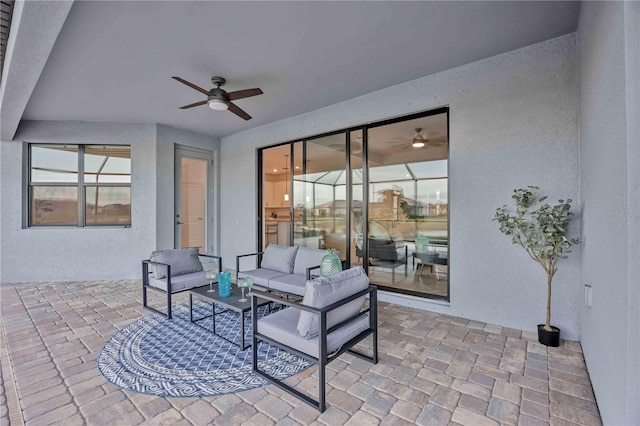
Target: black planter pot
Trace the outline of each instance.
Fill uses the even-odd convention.
[[[544,324],[538,324],[538,340],[541,344],[552,347],[558,347],[560,343],[560,329],[551,325],[552,331],[548,331],[544,329]]]

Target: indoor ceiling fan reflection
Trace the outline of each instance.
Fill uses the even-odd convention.
[[[400,138],[394,138],[387,143],[394,145],[398,145],[400,149],[416,149],[434,147],[442,146],[448,142],[447,136],[442,136],[426,137],[422,134],[423,128],[415,128],[415,133],[412,139],[406,137]]]

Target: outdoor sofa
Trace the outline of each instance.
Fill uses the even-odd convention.
[[[306,281],[310,279],[312,270],[319,269],[323,257],[328,254],[327,250],[293,246],[284,246],[269,244],[265,251],[240,255],[236,257],[236,265],[237,277],[253,277],[254,285],[258,285],[268,290],[288,293],[299,296],[304,296]],[[257,260],[256,268],[247,270],[241,270],[241,259],[254,256]]]

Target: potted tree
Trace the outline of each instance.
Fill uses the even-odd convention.
[[[524,248],[528,255],[543,268],[547,275],[547,299],[546,322],[538,325],[538,334],[539,342],[548,346],[559,346],[560,329],[551,325],[551,303],[552,281],[557,269],[558,260],[568,257],[565,255],[570,253],[572,245],[580,243],[577,239],[570,240],[566,237],[567,229],[573,215],[570,211],[572,199],[560,200],[553,206],[545,202],[547,197],[538,197],[539,188],[534,186],[521,189],[515,189],[512,197],[515,201],[515,214],[511,214],[506,204],[497,209],[493,220],[498,222],[500,226],[500,231],[511,238],[513,244],[517,244]]]

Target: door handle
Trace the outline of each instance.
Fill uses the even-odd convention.
[[[176,224],[178,225],[182,225],[183,223],[184,222],[177,221]]]

